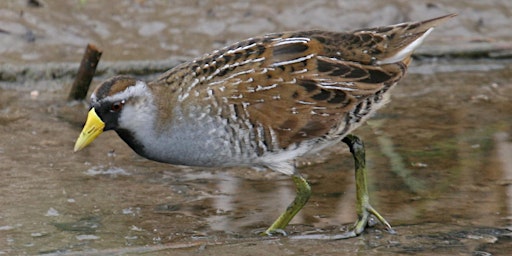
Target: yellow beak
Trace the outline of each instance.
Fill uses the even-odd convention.
[[[105,124],[99,117],[96,113],[93,107],[88,114],[87,120],[83,129],[75,143],[74,150],[76,152],[84,148],[92,142],[98,136],[102,133],[105,126]]]

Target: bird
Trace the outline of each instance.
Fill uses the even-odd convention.
[[[133,76],[119,75],[105,80],[90,95],[90,107],[85,124],[74,146],[75,152],[84,148],[105,131],[112,130],[139,155],[151,160],[177,165],[217,168],[228,167],[246,167],[265,168],[290,176],[296,188],[296,196],[281,215],[261,234],[269,236],[280,234],[286,235],[285,228],[292,219],[306,204],[312,192],[309,183],[297,169],[296,160],[342,142],[350,149],[355,165],[357,221],[340,238],[354,237],[363,233],[375,218],[390,232],[394,232],[390,224],[370,205],[366,177],[364,142],[352,132],[389,101],[390,90],[405,76],[413,52],[436,27],[457,15],[450,14],[428,20],[340,32],[314,30],[274,33],[247,39],[175,66],[148,83]]]

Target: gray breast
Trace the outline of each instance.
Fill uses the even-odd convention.
[[[144,147],[144,152],[150,159],[158,161],[172,164],[194,166],[221,166],[250,165],[256,155],[249,143],[245,143],[244,140],[251,139],[244,135],[244,131],[238,128],[232,128],[228,121],[218,116],[209,116],[207,110],[189,111],[185,114],[178,109],[175,109],[174,118],[165,129],[158,132],[154,139],[148,140]]]

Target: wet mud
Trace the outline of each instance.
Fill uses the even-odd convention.
[[[192,168],[155,163],[137,156],[112,132],[105,133],[88,148],[78,153],[71,152],[87,112],[87,104],[65,102],[72,77],[34,80],[26,76],[0,82],[0,255],[46,254],[53,255],[113,255],[132,254],[163,255],[328,255],[352,254],[377,255],[402,254],[429,255],[506,255],[512,248],[512,61],[506,60],[436,58],[415,60],[409,74],[392,93],[392,101],[356,132],[366,143],[372,205],[394,226],[397,234],[389,234],[379,224],[353,239],[331,241],[311,238],[317,235],[337,235],[355,221],[355,188],[352,160],[343,144],[301,161],[301,171],[311,183],[313,196],[287,229],[288,237],[261,238],[256,233],[268,226],[294,197],[294,186],[288,177],[273,172],[239,168],[219,169]],[[305,2],[291,6],[279,1],[255,3],[219,1],[185,1],[170,7],[160,1],[120,1],[115,9],[106,9],[103,1],[41,1],[42,7],[27,6],[25,1],[7,1],[0,3],[0,47],[2,67],[79,61],[86,43],[91,39],[103,47],[105,61],[158,61],[172,57],[188,59],[233,41],[268,32],[308,28],[347,29],[426,18],[449,12],[459,12],[460,18],[435,32],[428,44],[445,44],[451,41],[512,40],[502,29],[512,20],[508,1],[469,1],[463,5],[452,1],[441,1],[435,4],[419,1],[414,5],[396,1],[362,1],[357,4],[347,1]],[[106,72],[95,79],[94,84],[110,75]]]

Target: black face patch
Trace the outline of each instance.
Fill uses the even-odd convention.
[[[114,103],[110,102],[103,102],[100,104],[96,104],[93,107],[100,118],[105,124],[104,131],[111,130],[116,130],[119,125],[118,122],[119,116],[122,111],[120,112],[115,112],[111,111],[111,105]]]
[[[122,140],[126,143],[138,154],[145,157],[150,158],[150,157],[146,155],[144,151],[144,147],[141,143],[136,140],[132,132],[128,130],[124,129],[115,129],[116,132]]]

